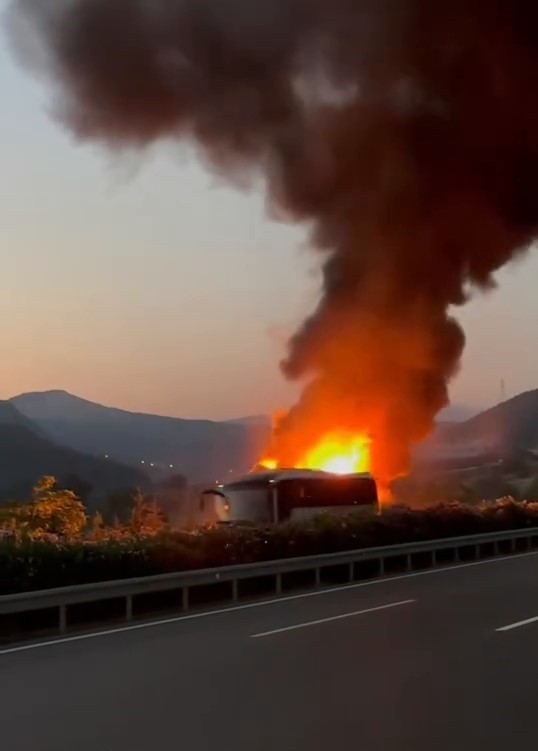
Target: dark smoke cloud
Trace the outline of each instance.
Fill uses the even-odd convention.
[[[447,403],[447,383],[457,370],[464,343],[463,333],[447,311],[466,302],[471,288],[489,289],[493,273],[531,243],[538,225],[538,204],[535,183],[538,169],[538,4],[533,0],[219,0],[16,0],[10,24],[26,59],[38,48],[40,73],[44,64],[54,86],[56,115],[79,139],[101,142],[112,147],[143,147],[161,139],[191,137],[216,169],[232,176],[260,169],[266,176],[270,200],[292,220],[303,220],[313,226],[313,242],[325,259],[323,292],[317,309],[292,339],[282,367],[287,377],[310,379],[301,401],[278,427],[275,448],[285,463],[293,463],[299,444],[329,429],[367,429],[374,435],[374,468],[389,478],[406,468],[410,445],[430,431],[436,412]]]

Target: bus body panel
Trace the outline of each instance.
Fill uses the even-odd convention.
[[[311,518],[322,513],[341,515],[352,513],[375,514],[378,510],[378,499],[376,482],[369,474],[360,474],[340,476],[322,472],[293,470],[268,473],[254,473],[214,491],[207,491],[204,497],[212,499],[217,523],[274,523]]]

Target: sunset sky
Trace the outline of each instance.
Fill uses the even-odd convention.
[[[80,147],[47,115],[47,90],[14,65],[4,37],[0,42],[0,88],[3,98],[0,114],[0,237],[3,272],[0,277],[0,299],[2,308],[0,398],[31,390],[64,389],[93,400],[129,409],[190,417],[224,418],[269,411],[290,403],[295,392],[280,376],[278,366],[287,336],[316,302],[319,281],[317,253],[308,250],[306,229],[279,224],[267,217],[261,184],[246,193],[229,188],[207,172],[188,148],[167,144],[148,154],[114,156],[89,147]],[[481,407],[499,399],[501,378],[505,378],[507,395],[538,386],[538,358],[535,335],[538,323],[538,253],[507,269],[499,277],[500,289],[457,313],[466,328],[468,343],[462,372],[452,388],[453,400]]]

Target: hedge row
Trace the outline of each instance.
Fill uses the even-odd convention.
[[[204,529],[193,533],[183,532],[168,533],[155,537],[93,543],[84,542],[55,544],[48,542],[17,542],[5,540],[0,544],[0,594],[179,571],[299,556],[321,554],[366,547],[538,526],[538,503],[520,503],[507,499],[476,508],[455,504],[444,504],[420,510],[401,508],[388,510],[381,516],[368,519],[355,515],[341,517],[320,516],[309,521],[265,528],[253,527]]]

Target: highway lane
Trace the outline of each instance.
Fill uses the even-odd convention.
[[[87,639],[54,644],[32,650],[0,654],[0,747],[9,751],[139,751],[184,748],[190,751],[350,750],[373,751],[473,751],[533,747],[538,733],[538,716],[534,709],[538,678],[538,621],[503,632],[496,629],[538,616],[538,555],[529,555],[328,592]]]

